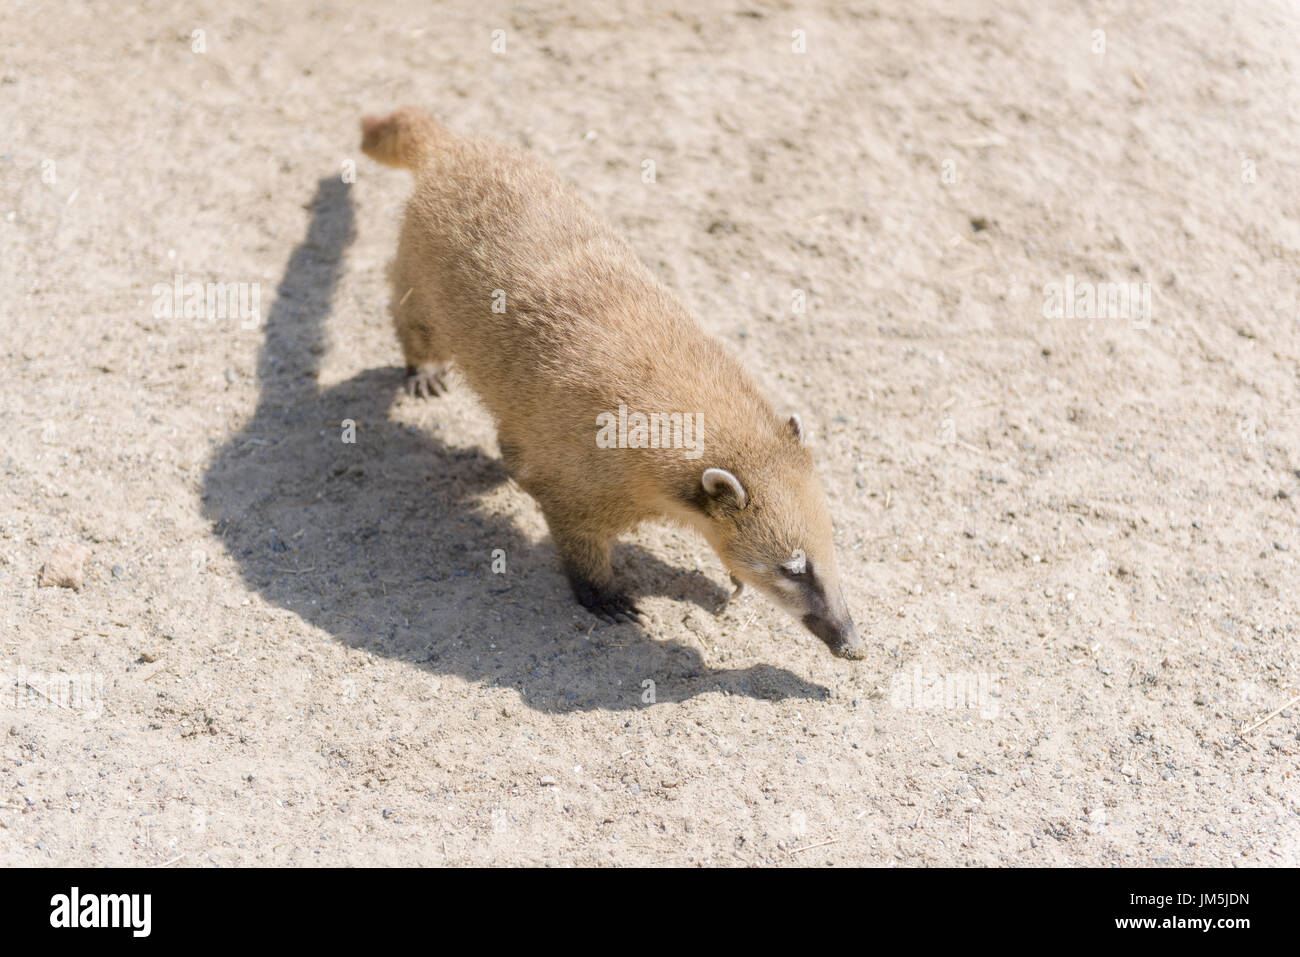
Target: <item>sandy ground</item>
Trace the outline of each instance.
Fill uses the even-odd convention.
[[[0,336],[6,440],[0,451],[0,864],[473,864],[1276,865],[1300,863],[1300,705],[1239,736],[1296,693],[1300,470],[1300,14],[1293,3],[950,2],[697,5],[673,15],[636,4],[364,3],[9,3],[0,8]],[[383,275],[410,180],[358,155],[357,118],[407,103],[426,105],[452,126],[531,148],[579,186],[702,321],[740,355],[780,409],[803,413],[832,502],[849,600],[871,649],[865,662],[839,661],[756,594],[725,607],[726,576],[704,543],[672,527],[647,527],[626,540],[617,561],[651,619],[647,628],[599,625],[572,602],[537,509],[503,474],[490,422],[463,386],[433,403],[403,397]],[[181,282],[258,284],[256,320],[166,315],[155,287]],[[1146,283],[1150,313],[1051,316],[1049,283]],[[65,547],[87,549],[82,587],[39,586]]]

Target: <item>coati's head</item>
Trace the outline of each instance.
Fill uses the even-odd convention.
[[[743,457],[750,463],[743,469],[705,468],[691,503],[705,519],[697,524],[736,581],[757,588],[797,619],[841,658],[859,659],[865,656],[865,646],[858,636],[841,590],[833,542],[832,525],[823,491],[815,475],[811,453],[806,448],[801,424],[797,416],[790,418],[774,446]]]

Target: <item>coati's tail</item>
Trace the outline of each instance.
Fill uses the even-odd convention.
[[[364,116],[361,121],[363,137],[361,148],[366,155],[379,162],[398,168],[417,169],[445,132],[444,128],[426,112],[417,108],[405,107],[385,117]]]

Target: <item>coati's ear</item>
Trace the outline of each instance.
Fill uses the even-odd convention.
[[[702,487],[710,502],[721,505],[728,505],[737,509],[745,508],[747,501],[746,492],[736,476],[730,472],[719,468],[709,468],[704,471],[701,481]]]
[[[796,439],[800,445],[805,444],[805,435],[800,417],[796,414],[792,414],[789,419],[787,424]]]

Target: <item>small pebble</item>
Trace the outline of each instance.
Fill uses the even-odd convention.
[[[90,550],[80,545],[66,544],[57,549],[47,560],[41,571],[38,583],[40,587],[64,587],[80,590],[84,582],[84,564],[90,556]]]

